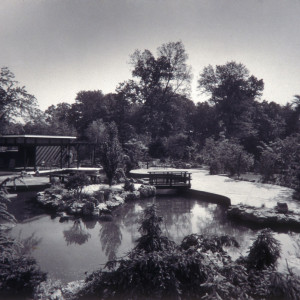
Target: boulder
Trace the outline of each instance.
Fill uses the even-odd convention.
[[[278,213],[284,213],[282,214],[288,213],[288,207],[287,203],[283,202],[277,202],[277,206],[275,208]]]

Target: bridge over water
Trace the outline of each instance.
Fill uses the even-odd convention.
[[[184,171],[167,171],[169,172],[159,171],[161,172],[155,171],[157,172],[148,172],[149,183],[154,186],[158,189],[187,189],[191,188],[191,173]]]

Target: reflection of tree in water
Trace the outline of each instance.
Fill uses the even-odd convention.
[[[21,236],[22,234],[22,230],[20,230],[18,235],[17,240],[20,244],[20,247],[17,247],[17,251],[19,255],[24,255],[31,256],[33,251],[36,249],[41,242],[42,240],[42,238],[38,238],[35,236],[35,232],[33,232],[30,236],[26,238],[22,238]]]
[[[86,243],[91,236],[91,234],[90,234],[81,227],[83,227],[81,221],[79,220],[75,220],[73,226],[68,230],[63,231],[64,236],[65,240],[67,243],[67,245],[74,244],[82,245],[82,244]]]
[[[132,242],[135,242],[140,235],[138,231],[140,224],[141,218],[143,215],[143,210],[149,205],[155,203],[157,206],[158,214],[163,217],[163,224],[162,226],[163,234],[173,240],[180,241],[186,235],[191,233],[191,226],[190,217],[191,203],[188,198],[176,196],[166,196],[160,197],[158,196],[153,198],[143,199],[142,201],[125,203],[122,207],[115,209],[116,218],[122,217],[121,221],[129,233],[131,233]]]
[[[174,196],[169,197],[163,196],[165,197],[158,197],[156,203],[159,215],[163,216],[163,222],[162,229],[165,235],[176,242],[180,242],[184,236],[190,234],[192,230],[191,223],[191,210],[193,203],[189,198],[184,197]]]
[[[226,213],[226,209],[219,205],[201,202],[198,202],[198,204],[205,208],[206,215],[200,214],[202,215],[197,216],[197,223],[198,233],[202,234],[213,235],[228,235],[235,238],[238,242],[242,248],[247,248],[253,242],[248,238],[254,236],[255,232],[248,228],[243,226],[239,226],[233,222],[228,219]]]
[[[138,231],[138,229],[140,225],[139,221],[141,217],[143,214],[143,210],[147,207],[149,199],[137,202],[128,202],[116,209],[115,214],[115,220],[121,224],[125,226],[127,233],[128,231],[131,235],[131,239],[132,243],[136,243],[135,242],[140,235]]]
[[[82,219],[82,221],[87,229],[94,229],[95,225],[97,224],[97,220],[95,219]]]
[[[293,247],[295,251],[295,255],[297,259],[300,259],[300,236],[298,232],[297,233],[293,232],[288,232],[288,234],[291,238],[293,242]]]
[[[120,225],[115,223],[116,222],[103,222],[99,233],[100,239],[102,246],[102,251],[104,251],[106,256],[107,256],[108,260],[113,260],[116,258],[116,254],[120,245],[121,245],[122,238],[122,234],[120,229]]]

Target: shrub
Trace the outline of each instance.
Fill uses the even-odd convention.
[[[142,236],[137,242],[137,246],[131,251],[127,257],[117,260],[108,262],[106,266],[107,271],[101,270],[93,273],[87,277],[85,287],[80,291],[79,296],[89,300],[91,296],[103,299],[203,299],[207,293],[221,295],[220,299],[229,299],[232,295],[237,297],[243,292],[237,278],[242,278],[242,267],[231,267],[227,264],[223,274],[227,272],[232,278],[228,283],[220,271],[224,259],[226,258],[226,264],[231,263],[230,257],[225,255],[222,245],[235,244],[234,239],[223,237],[214,237],[210,239],[207,237],[194,235],[186,238],[180,247],[163,235],[160,226],[162,218],[158,216],[155,205],[145,209],[140,229]],[[214,243],[217,243],[215,255],[210,253]],[[200,248],[195,247],[195,239],[200,242]],[[206,248],[207,253],[198,250]],[[231,281],[238,282],[234,285]],[[234,271],[238,274],[234,277]],[[210,245],[205,248],[205,244]],[[221,283],[218,278],[222,278]]]
[[[17,257],[11,259],[6,259],[1,263],[0,274],[0,295],[7,297],[15,295],[22,296],[28,296],[32,295],[35,287],[42,281],[46,280],[46,274],[40,271],[34,259],[25,256]]]
[[[85,286],[78,294],[78,298],[89,299],[180,299],[184,300],[191,299],[217,299],[221,300],[246,299],[299,299],[300,285],[300,278],[292,274],[282,275],[269,267],[274,266],[280,254],[279,244],[273,237],[269,230],[265,230],[260,233],[250,249],[249,256],[234,262],[223,248],[225,246],[238,246],[236,239],[226,236],[210,236],[198,234],[193,234],[185,237],[179,246],[162,236],[160,225],[163,219],[157,215],[156,206],[150,206],[145,210],[140,229],[142,235],[136,247],[125,257],[108,262],[103,270],[94,272],[86,278]]]
[[[174,249],[175,247],[175,243],[171,241],[166,237],[162,236],[162,232],[160,226],[163,218],[157,215],[157,209],[155,205],[153,205],[148,207],[144,210],[144,214],[139,231],[142,235],[137,241],[136,250],[142,250],[146,252],[160,251]]]
[[[7,299],[11,297],[22,297],[31,296],[35,287],[42,281],[46,279],[46,274],[40,271],[35,260],[24,255],[22,255],[24,250],[29,244],[29,239],[24,247],[19,243],[8,237],[8,232],[1,227],[3,220],[7,222],[16,222],[15,218],[8,212],[5,202],[10,200],[7,197],[7,192],[4,185],[9,181],[20,180],[21,176],[13,178],[9,178],[0,183],[0,261],[0,299]],[[23,251],[19,248],[22,247]]]
[[[259,164],[260,167],[259,170],[265,182],[271,181],[281,185],[300,190],[300,167],[299,163],[300,159],[300,135],[290,136],[282,140],[278,139],[274,142],[267,145],[265,143],[261,148],[261,154]]]
[[[203,252],[205,252],[210,251],[214,253],[218,252],[221,253],[225,253],[223,246],[230,246],[239,247],[239,245],[237,241],[233,238],[226,235],[222,236],[218,236],[214,235],[210,236],[206,235],[195,234],[191,234],[191,235],[186,236],[183,240],[180,247],[185,250],[186,250],[192,247]]]
[[[263,229],[258,235],[256,239],[250,248],[249,253],[247,259],[247,263],[250,268],[254,268],[260,270],[270,267],[275,267],[277,261],[280,256],[280,243],[274,238],[272,233],[270,229]]]
[[[121,163],[123,156],[122,149],[118,137],[118,131],[115,123],[111,122],[106,124],[105,130],[104,134],[103,139],[100,144],[100,160],[107,178],[110,186],[112,185],[112,182],[118,168]]]
[[[254,159],[252,155],[246,152],[236,139],[232,139],[228,140],[223,138],[217,141],[211,138],[208,138],[202,151],[202,155],[204,163],[210,167],[210,174],[217,174],[227,172],[232,176],[236,174],[239,176],[243,172],[248,171],[252,167],[254,163]]]
[[[127,179],[126,178],[123,188],[126,192],[127,191],[131,192],[135,191],[135,189],[134,184]]]
[[[69,177],[68,181],[65,185],[68,190],[73,191],[74,194],[76,198],[81,199],[82,193],[83,188],[91,183],[88,177],[85,173],[79,173],[79,172],[74,175]]]

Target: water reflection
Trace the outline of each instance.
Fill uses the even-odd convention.
[[[103,222],[99,234],[100,239],[102,247],[102,251],[104,251],[106,256],[107,256],[108,260],[114,260],[117,256],[117,252],[121,244],[122,240],[122,234],[120,229],[120,225],[115,222]]]
[[[20,245],[17,249],[18,254],[21,255],[31,256],[34,250],[36,250],[41,242],[42,242],[42,238],[40,238],[36,237],[36,232],[31,233],[28,237],[22,238],[22,230],[20,230],[17,238],[16,239],[20,244]]]
[[[95,219],[90,218],[86,219],[83,219],[82,221],[87,229],[94,229],[97,223],[97,220]]]
[[[76,244],[81,245],[87,242],[88,240],[91,236],[92,235],[85,230],[84,231],[82,224],[83,224],[79,219],[74,221],[73,226],[70,227],[70,229],[66,230],[63,231],[63,233],[65,240],[67,243],[67,245]]]
[[[124,255],[136,245],[136,241],[140,236],[138,229],[143,210],[149,205],[155,203],[158,209],[158,214],[163,217],[162,229],[164,234],[177,243],[181,243],[184,237],[192,233],[222,235],[227,234],[235,238],[241,246],[240,252],[231,252],[232,258],[237,258],[241,253],[245,255],[258,230],[237,223],[233,223],[227,219],[225,209],[218,205],[192,198],[185,197],[178,195],[171,195],[126,203],[113,211],[113,220],[109,222],[100,222],[93,220],[76,221],[71,223],[60,223],[58,218],[52,219],[46,215],[29,219],[25,222],[19,223],[12,231],[13,237],[18,237],[22,230],[22,239],[28,239],[28,248],[32,249],[32,254],[37,260],[43,271],[48,272],[50,278],[59,279],[65,282],[82,279],[86,271],[90,272],[103,266],[107,261]],[[281,242],[283,251],[280,266],[281,271],[286,267],[286,258],[290,266],[300,273],[300,235],[295,233],[275,233],[275,237]],[[20,220],[24,216],[20,215]]]

